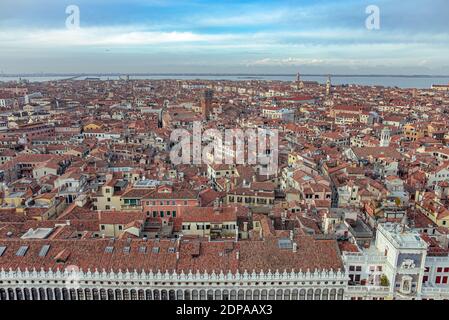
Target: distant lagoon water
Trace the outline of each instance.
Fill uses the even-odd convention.
[[[449,84],[449,76],[372,76],[368,75],[358,76],[333,75],[332,80],[333,85],[349,85],[380,86],[391,87],[428,89],[434,84]],[[136,79],[159,80],[167,79],[190,80],[218,80],[239,81],[260,80],[295,81],[295,75],[245,75],[234,74],[230,75],[212,74],[150,74],[148,75],[130,75],[130,79]],[[118,80],[120,75],[83,75],[79,76],[65,75],[46,75],[38,76],[34,75],[32,76],[0,76],[0,82],[15,81],[21,79],[25,79],[31,82],[42,82],[69,79],[78,80],[83,80],[87,78],[98,78],[101,80]],[[316,81],[320,83],[325,83],[328,76],[318,75],[305,75],[300,78],[307,81]]]

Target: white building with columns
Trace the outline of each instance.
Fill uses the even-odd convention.
[[[258,241],[220,241],[178,240],[109,240],[105,239],[87,240],[0,240],[0,300],[187,300],[342,300],[348,281],[335,240],[317,239],[307,236],[299,236],[292,238],[269,238]]]
[[[430,249],[427,241],[430,237],[424,237],[414,230],[410,230],[404,224],[386,223],[378,226],[375,243],[371,247],[360,252],[343,252],[343,259],[347,273],[350,278],[346,292],[346,299],[396,299],[401,300],[424,299],[449,299],[449,258],[446,249],[438,250],[438,253]]]

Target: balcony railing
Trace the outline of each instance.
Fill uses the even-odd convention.
[[[384,294],[389,292],[390,290],[391,289],[387,286],[375,286],[367,285],[365,286],[348,286],[347,289],[347,293],[380,293]]]

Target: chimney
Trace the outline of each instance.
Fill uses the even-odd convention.
[[[243,226],[244,224],[243,228],[246,233],[248,230],[248,222],[244,221],[246,222],[243,222]]]
[[[292,230],[290,230],[290,240],[293,240],[294,236],[294,231]]]
[[[294,241],[292,249],[293,253],[296,253],[297,251],[297,243],[295,242]]]
[[[239,251],[237,251],[236,254],[236,259],[239,260]]]

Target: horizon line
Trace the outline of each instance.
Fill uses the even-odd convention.
[[[283,77],[281,76],[296,77],[298,73],[213,73],[215,72],[207,73],[177,72],[139,73],[128,73],[114,72],[104,73],[100,72],[84,73],[78,73],[66,72],[62,73],[54,72],[35,72],[33,73],[0,73],[0,77],[35,77],[58,76],[69,76],[73,77],[90,76],[276,76]],[[321,73],[308,73],[306,74],[300,74],[301,77],[329,77],[327,76],[336,77],[380,77],[403,78],[449,78],[449,75],[416,74],[406,75],[408,74],[343,74]]]

